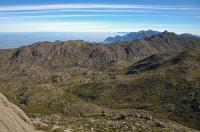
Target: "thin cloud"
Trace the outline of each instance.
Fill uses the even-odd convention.
[[[11,15],[15,14],[13,15],[24,14],[36,14],[57,13],[78,12],[89,12],[100,13],[104,12],[107,13],[105,12],[112,13],[146,13],[161,14],[159,13],[166,14],[177,14],[196,15],[200,14],[200,12],[191,12],[175,11],[168,11],[152,10],[145,10],[125,9],[126,10],[118,9],[65,9],[63,10],[48,10],[32,11],[12,11],[0,12],[0,15]]]
[[[2,16],[1,15],[0,20],[13,20],[28,19],[35,19],[37,20],[41,18],[47,19],[56,18],[76,18],[91,17],[142,17],[149,16],[164,17],[178,17],[175,15],[167,15],[163,14],[159,15],[145,14],[119,14],[121,15],[117,14],[92,14],[94,15],[90,14],[68,14],[64,15],[38,15],[34,16],[30,15],[22,16]]]
[[[67,9],[103,9],[101,8],[106,9],[145,9],[162,10],[200,10],[199,8],[195,7],[186,7],[168,6],[162,6],[144,5],[120,5],[102,4],[56,4],[54,5],[42,5],[24,6],[0,6],[0,11],[17,11],[24,10],[22,11],[31,10],[44,10]]]
[[[167,29],[173,31],[175,30],[180,31],[187,29],[192,32],[192,30],[197,29],[200,25],[195,25],[196,23],[189,24],[181,25],[182,20],[198,19],[200,12],[200,8],[195,7],[179,6],[173,6],[135,5],[117,5],[95,4],[61,4],[59,5],[46,5],[24,6],[0,6],[0,26],[1,32],[18,32],[16,31],[25,32],[40,32],[45,31],[68,32],[106,32],[115,32],[124,31],[126,32],[143,29],[165,30]],[[161,17],[172,17],[181,18],[179,24],[175,21],[171,21],[172,25],[166,24],[167,25],[161,24]],[[147,16],[152,16],[150,21],[149,19],[144,23],[143,19],[137,23],[136,17],[144,17]],[[109,23],[112,19],[112,17],[120,17],[124,17],[125,18],[118,21],[113,21]],[[80,18],[78,24],[75,18]],[[68,19],[56,19],[58,18],[70,18]],[[91,23],[86,23],[87,19]],[[175,20],[170,18],[167,20]],[[98,20],[94,17],[99,17]],[[101,16],[104,19],[99,19]],[[42,23],[36,23],[40,21]],[[55,22],[61,22],[59,23],[53,23]],[[100,21],[101,23],[97,23]]]

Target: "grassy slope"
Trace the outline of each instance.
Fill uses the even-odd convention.
[[[197,128],[199,129],[200,112],[199,105],[200,107],[199,89],[200,73],[199,75],[200,68],[199,63],[200,65],[200,48],[197,48],[184,52],[177,56],[167,56],[168,58],[156,69],[140,71],[139,73],[131,75],[118,75],[117,79],[108,81],[109,80],[98,82],[92,83],[85,85],[81,85],[72,90],[74,94],[83,99],[101,106],[115,108],[134,108],[150,110],[176,121],[180,122],[188,126]]]
[[[115,66],[111,69],[103,68],[98,71],[96,69],[78,68],[75,67],[59,71],[63,74],[67,73],[67,77],[61,82],[53,83],[51,79],[55,73],[43,68],[41,69],[35,65],[31,68],[28,66],[23,66],[28,68],[24,71],[32,74],[25,74],[20,72],[16,72],[7,74],[2,73],[0,76],[0,91],[6,95],[11,100],[22,107],[27,113],[34,113],[47,114],[60,113],[65,115],[78,116],[81,114],[85,115],[100,112],[102,109],[97,106],[90,105],[95,104],[104,107],[116,109],[128,109],[133,108],[149,110],[154,112],[157,117],[164,118],[168,118],[179,122],[187,126],[199,129],[200,114],[196,105],[199,105],[199,99],[200,63],[200,48],[195,48],[182,53],[177,56],[172,54],[163,57],[164,60],[159,67],[151,70],[142,70],[138,69],[138,73],[136,74],[125,75],[126,70],[115,70]],[[7,57],[9,53],[8,52],[0,51],[0,57]],[[42,76],[38,78],[40,74],[45,75],[46,79]],[[2,61],[0,65],[4,65]],[[37,73],[38,68],[40,72]]]

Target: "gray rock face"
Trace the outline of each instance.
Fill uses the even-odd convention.
[[[30,120],[24,112],[19,108],[15,105],[11,103],[7,100],[5,96],[0,93],[0,131],[3,132],[33,132],[35,131],[32,125]]]

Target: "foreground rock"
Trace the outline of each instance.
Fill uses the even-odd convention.
[[[0,131],[3,132],[33,132],[35,131],[31,123],[30,124],[30,119],[28,118],[24,112],[15,105],[11,103],[7,100],[5,96],[0,93]]]

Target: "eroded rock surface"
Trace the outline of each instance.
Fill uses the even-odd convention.
[[[35,131],[30,121],[30,120],[26,114],[19,108],[15,105],[11,103],[7,100],[5,96],[0,93],[0,131],[3,132],[33,132]]]

